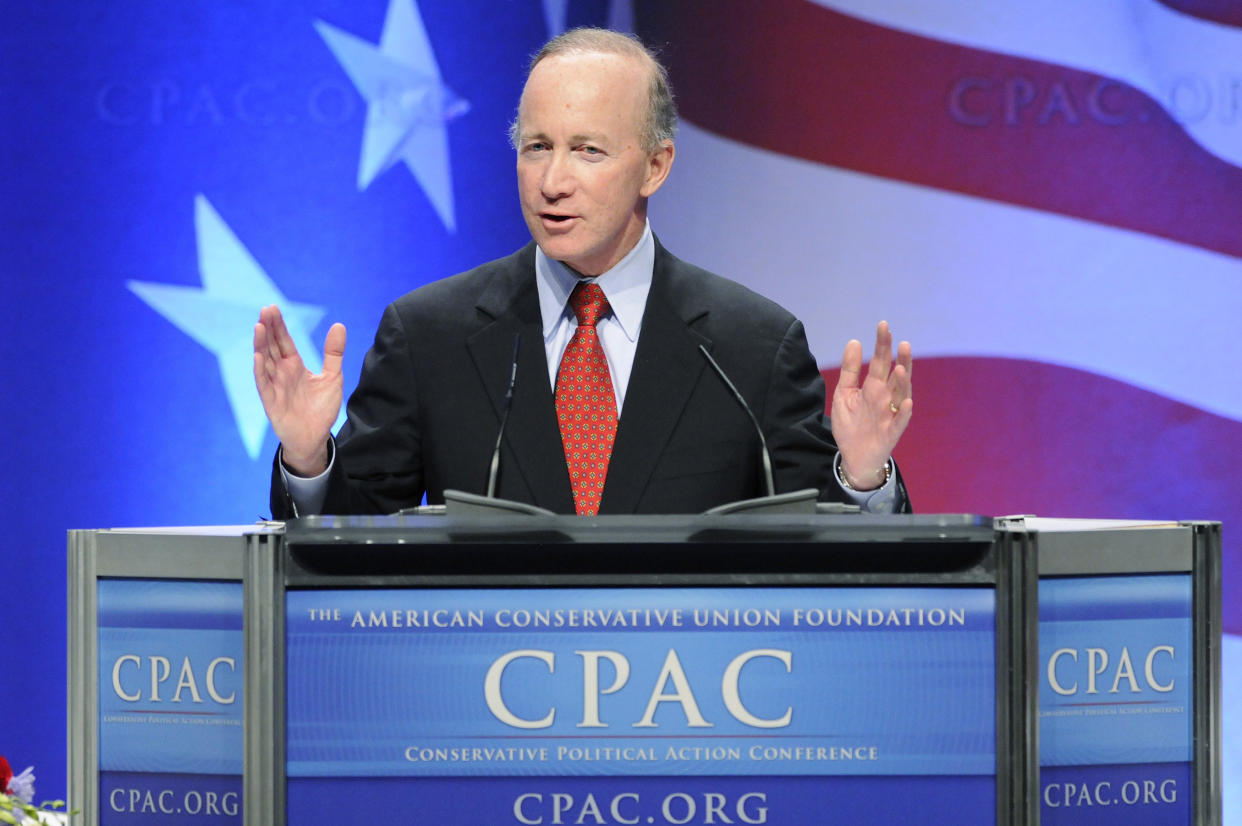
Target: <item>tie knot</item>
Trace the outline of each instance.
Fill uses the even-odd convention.
[[[608,302],[601,287],[595,283],[579,283],[574,289],[570,297],[570,304],[577,318],[579,325],[594,326],[599,318],[609,309]]]

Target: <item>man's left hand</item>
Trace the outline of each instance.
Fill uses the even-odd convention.
[[[860,490],[877,489],[885,480],[885,466],[912,416],[912,352],[909,342],[901,341],[895,363],[892,357],[892,335],[886,321],[878,324],[874,353],[865,378],[860,382],[862,370],[862,344],[857,339],[849,341],[844,352],[839,380],[833,394],[831,410],[831,429],[841,454],[841,472],[850,486]]]

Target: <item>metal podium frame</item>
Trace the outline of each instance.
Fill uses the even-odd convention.
[[[1118,520],[1067,520],[1015,517],[997,520],[998,534],[1028,546],[1039,579],[1168,573],[1190,574],[1192,586],[1193,704],[1193,785],[1192,822],[1197,826],[1216,826],[1220,823],[1222,802],[1221,730],[1222,554],[1220,522],[1194,521],[1159,523]],[[1039,823],[1039,797],[1033,799],[1027,814],[1029,824]],[[1038,720],[1030,733],[1038,744]],[[1032,639],[1033,654],[1038,652],[1038,637]],[[1038,671],[1032,671],[1032,679],[1038,679]]]
[[[312,517],[279,526],[69,531],[69,793],[86,826],[100,823],[97,582],[109,578],[236,581],[242,584],[244,599],[244,726],[243,823],[276,826],[285,824],[284,678],[285,594],[288,589],[395,587],[408,588],[746,586],[990,586],[996,591],[996,652],[997,824],[1039,824],[1038,587],[1041,578],[1165,572],[1191,574],[1194,659],[1193,824],[1219,825],[1221,805],[1220,729],[1221,539],[1219,522],[1143,524],[1021,518],[996,520],[964,515],[720,515],[631,517]]]
[[[68,531],[68,707],[68,798],[81,813],[82,823],[98,826],[100,810],[99,781],[99,675],[98,666],[97,584],[101,579],[116,578],[243,582],[246,560],[260,555],[275,559],[274,549],[283,534],[283,527],[252,525],[144,529],[76,530]]]

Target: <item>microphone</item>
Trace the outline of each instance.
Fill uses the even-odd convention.
[[[495,493],[503,437],[512,404],[517,374],[520,333],[514,336],[512,358],[508,383],[502,405],[501,421],[491,459],[485,496],[449,488],[444,491],[445,511],[450,518],[456,516],[465,518],[528,515],[556,516],[552,511],[534,505],[511,500],[496,498]]]
[[[514,335],[510,375],[502,406],[502,417],[490,465],[486,496],[490,499],[495,498],[495,488],[498,476],[502,440],[511,407],[516,382],[520,337],[520,333]]]
[[[767,497],[775,496],[773,471],[770,452],[763,432],[749,405],[728,377],[724,371],[711,355],[704,345],[700,344],[699,350],[727,388],[738,402],[740,406],[749,418],[758,436],[761,447],[761,454]]]
[[[819,492],[813,487],[777,495],[775,489],[771,455],[762,429],[748,403],[704,345],[700,344],[699,350],[751,421],[760,442],[764,481],[767,495],[756,498],[727,503],[707,510],[706,514],[722,514],[752,512],[759,513],[815,513]]]
[[[553,512],[534,505],[494,497],[497,482],[502,442],[510,411],[516,383],[520,337],[520,333],[514,336],[512,357],[508,382],[502,405],[501,420],[490,464],[486,492],[486,496],[453,489],[445,489],[444,494],[445,504],[399,510],[396,515],[417,514],[446,514],[451,517],[506,516],[517,514],[555,516]]]

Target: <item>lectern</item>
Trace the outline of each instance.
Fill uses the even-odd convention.
[[[71,796],[91,824],[163,823],[694,824],[842,824],[1215,823],[1219,818],[1219,525],[991,519],[965,516],[736,515],[643,517],[478,516],[312,517],[279,527],[70,532]]]

